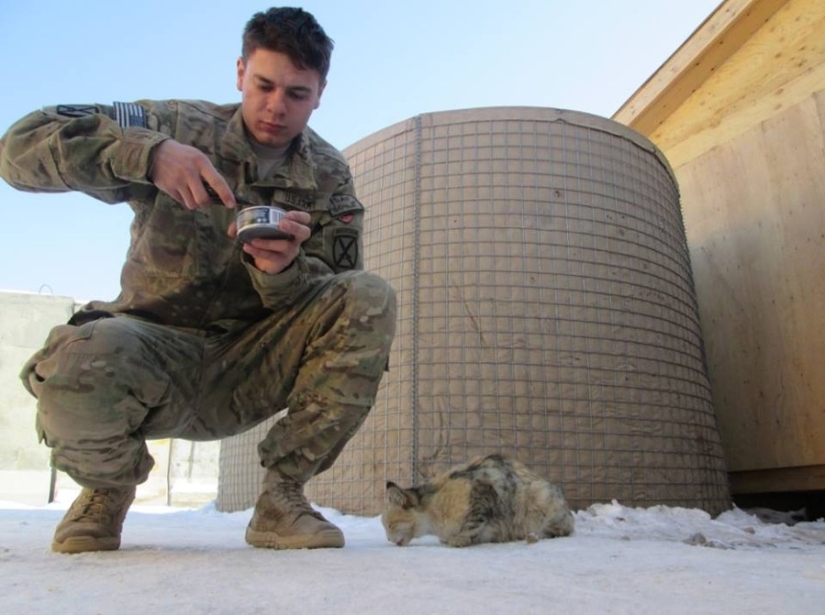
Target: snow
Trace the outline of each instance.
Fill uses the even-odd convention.
[[[343,549],[291,551],[256,550],[244,544],[243,533],[252,512],[220,513],[210,503],[199,510],[135,505],[125,520],[121,551],[63,555],[50,552],[50,538],[67,505],[63,502],[36,508],[0,501],[0,584],[4,614],[142,614],[166,611],[171,614],[387,614],[512,614],[565,613],[700,614],[704,613],[805,614],[825,613],[825,520],[796,523],[763,523],[758,516],[736,508],[713,518],[701,510],[663,507],[629,508],[616,502],[597,504],[576,513],[577,524],[574,536],[529,544],[525,542],[456,548],[445,547],[429,536],[401,549],[386,540],[379,518],[352,517],[327,508],[318,508],[345,531],[347,546]]]

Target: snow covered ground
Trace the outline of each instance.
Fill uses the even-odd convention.
[[[763,523],[755,516],[735,508],[714,519],[700,510],[659,507],[635,509],[615,503],[599,504],[578,512],[575,536],[530,544],[515,543],[452,549],[428,537],[402,549],[386,541],[379,519],[347,516],[330,509],[320,509],[346,532],[347,545],[345,549],[281,552],[249,548],[242,537],[252,512],[218,513],[211,504],[197,510],[135,505],[127,518],[120,552],[57,555],[48,549],[52,533],[67,503],[34,508],[0,501],[0,611],[5,614],[229,614],[472,614],[628,613],[636,614],[825,614],[825,520],[788,525]]]

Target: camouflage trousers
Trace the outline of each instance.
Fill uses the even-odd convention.
[[[27,362],[20,377],[37,400],[37,428],[40,439],[52,448],[52,464],[83,486],[95,488],[138,484],[146,480],[154,462],[147,449],[146,439],[171,438],[213,440],[241,433],[288,407],[286,415],[276,423],[258,447],[262,464],[302,482],[329,468],[368,414],[386,366],[395,328],[395,294],[384,280],[368,272],[354,271],[320,279],[314,288],[293,305],[258,322],[235,327],[204,331],[162,326],[123,315],[95,320],[79,326],[63,325],[53,328],[44,347]]]

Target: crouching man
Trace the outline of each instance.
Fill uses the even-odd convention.
[[[181,100],[58,106],[31,113],[14,124],[0,140],[0,177],[23,191],[79,191],[108,203],[127,202],[134,212],[128,256],[122,271],[120,295],[113,301],[93,301],[49,334],[44,347],[29,360],[21,373],[24,384],[37,399],[38,436],[52,450],[52,463],[84,488],[54,532],[52,550],[65,553],[119,549],[122,525],[138,485],[145,481],[154,463],[146,448],[147,438],[219,439],[243,432],[288,407],[288,411],[259,444],[260,461],[268,470],[245,537],[250,545],[275,549],[344,547],[343,532],[312,509],[302,490],[306,481],[329,468],[371,410],[395,331],[395,294],[387,282],[363,269],[362,239],[363,209],[355,195],[351,174],[341,154],[306,125],[325,88],[333,43],[311,14],[295,8],[274,8],[254,15],[245,27],[236,78],[242,101],[237,105]],[[236,210],[249,205],[275,205],[286,212],[279,224],[283,236],[237,241]]]

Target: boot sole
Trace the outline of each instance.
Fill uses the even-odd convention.
[[[119,537],[111,538],[98,538],[86,536],[77,536],[68,538],[62,542],[52,542],[51,547],[52,551],[59,553],[74,554],[86,552],[105,551],[109,551],[118,550],[121,542]]]
[[[340,548],[345,546],[344,534],[335,530],[325,530],[309,536],[305,535],[286,537],[270,532],[258,531],[247,527],[245,538],[246,542],[253,547],[274,549],[278,550],[293,549]]]

